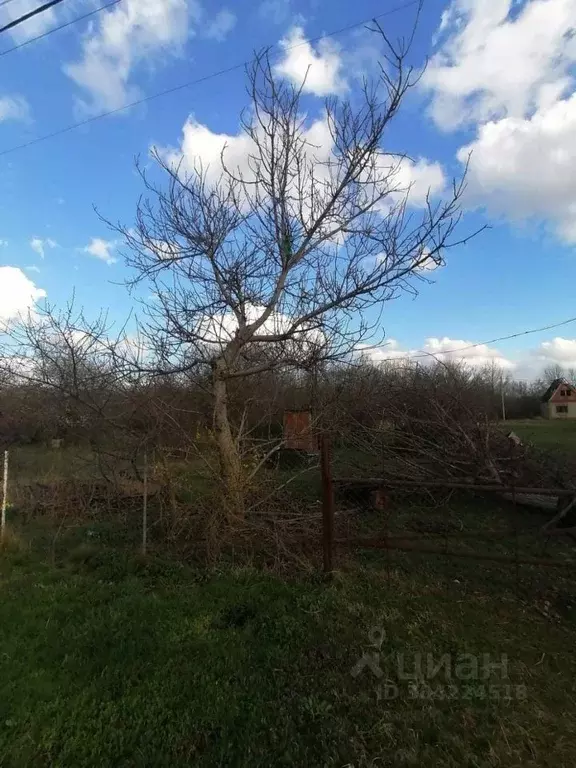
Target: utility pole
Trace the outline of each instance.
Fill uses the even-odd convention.
[[[505,397],[504,390],[503,375],[501,375],[500,382],[501,398],[501,402],[502,420],[506,422],[506,418]]]

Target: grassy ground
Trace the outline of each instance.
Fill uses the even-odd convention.
[[[133,558],[101,543],[80,545],[51,565],[34,549],[0,554],[1,601],[0,606],[0,765],[7,768],[26,766],[251,766],[408,766],[454,768],[573,766],[576,760],[575,635],[574,582],[564,580],[561,595],[522,590],[539,575],[524,568],[519,588],[507,570],[447,560],[418,562],[412,558],[370,554],[361,563],[339,557],[340,571],[330,584],[315,576],[285,579],[243,568],[197,571],[167,560]],[[486,653],[495,663],[508,656],[507,671],[496,667],[486,680]],[[375,671],[356,665],[368,653]],[[420,668],[417,682],[405,679],[402,670],[413,673]],[[433,667],[444,658],[444,671],[432,677]]]
[[[527,440],[544,449],[557,449],[576,456],[576,420],[569,420],[525,419],[523,420],[507,420],[503,425],[506,430],[512,430],[519,435],[522,439]]]
[[[280,576],[229,564],[218,569],[199,570],[163,556],[137,557],[140,510],[57,525],[8,509],[21,543],[0,553],[0,767],[156,767],[278,766],[374,768],[378,766],[458,768],[572,767],[576,762],[576,576],[571,569],[546,569],[381,551],[337,552],[335,578],[327,584],[318,574]],[[347,514],[348,500],[339,500],[338,534],[408,531],[466,550],[573,559],[573,542],[557,538],[545,543],[533,534],[543,522],[535,513],[494,501],[450,496],[432,507],[427,497],[391,498],[389,507],[377,514]],[[514,529],[515,535],[487,543],[457,534]],[[57,456],[45,461],[48,478],[67,463]],[[299,491],[317,499],[318,489],[306,476]]]
[[[64,446],[60,449],[52,449],[43,444],[32,444],[20,446],[13,446],[10,450],[10,471],[11,477],[16,482],[24,484],[32,482],[49,482],[55,478],[64,479],[72,478],[79,479],[86,479],[99,478],[97,458],[88,449],[76,446]]]

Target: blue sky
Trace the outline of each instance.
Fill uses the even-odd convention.
[[[0,88],[0,317],[9,316],[45,294],[51,303],[63,304],[73,293],[90,315],[104,308],[121,320],[128,310],[125,288],[118,285],[127,274],[115,237],[98,218],[95,207],[107,218],[131,223],[142,185],[134,170],[135,154],[146,160],[151,144],[179,151],[187,119],[215,134],[237,135],[239,110],[246,104],[243,72],[235,70],[12,153],[6,150],[102,112],[249,59],[254,50],[274,43],[276,62],[288,78],[295,78],[312,61],[306,107],[320,115],[323,96],[351,89],[363,72],[370,72],[378,55],[374,36],[361,26],[310,46],[305,41],[383,13],[401,4],[371,0],[222,0],[123,0],[108,10],[0,58],[3,75]],[[425,350],[438,352],[548,324],[576,315],[573,287],[576,283],[576,83],[574,79],[576,0],[453,0],[428,0],[424,6],[410,59],[419,66],[430,56],[427,73],[407,101],[390,137],[393,148],[417,157],[414,184],[430,184],[438,194],[453,175],[461,173],[463,159],[472,151],[463,232],[490,225],[479,237],[447,254],[447,266],[426,274],[417,297],[405,296],[387,306],[382,318],[390,345],[380,356]],[[492,358],[519,378],[530,377],[550,361],[576,367],[576,323],[554,330],[471,350],[465,356],[476,365]],[[34,21],[2,35],[0,52],[95,8],[100,2],[70,0]],[[412,5],[380,18],[391,38],[410,32],[416,6]],[[36,0],[13,0],[0,10],[0,21],[7,21],[37,5]]]

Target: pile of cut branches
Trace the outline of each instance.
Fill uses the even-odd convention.
[[[373,424],[355,422],[340,440],[338,474],[354,476],[377,476],[384,479],[423,482],[435,481],[540,488],[576,488],[576,461],[521,441],[501,424],[491,419],[473,402],[467,401],[458,390],[429,377],[420,376],[411,382],[404,382],[400,391],[389,391],[384,409],[373,417]]]

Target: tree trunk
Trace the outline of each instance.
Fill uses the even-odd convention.
[[[222,364],[218,362],[214,365],[213,378],[214,410],[214,420],[217,444],[221,471],[224,484],[228,518],[231,523],[234,519],[242,519],[244,515],[244,501],[242,468],[240,454],[232,433],[228,413],[228,397],[226,380],[222,376]]]

